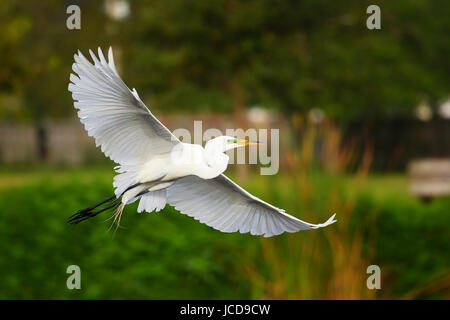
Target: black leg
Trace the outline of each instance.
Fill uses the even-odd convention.
[[[82,213],[85,213],[90,211],[105,203],[110,201],[117,197],[114,195],[100,202],[99,203],[84,209],[79,210],[79,211],[70,217],[68,218],[71,219],[73,217]]]
[[[102,212],[117,206],[121,201],[119,200],[100,210],[93,212],[86,212],[78,213],[73,216],[69,218],[68,223],[71,224],[76,224],[80,223],[80,222],[95,216]]]

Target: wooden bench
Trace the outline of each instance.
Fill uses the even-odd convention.
[[[408,166],[408,174],[410,181],[409,189],[412,194],[419,197],[424,200],[430,200],[436,197],[441,197],[450,195],[450,158],[430,158],[428,159],[417,159],[410,162]]]

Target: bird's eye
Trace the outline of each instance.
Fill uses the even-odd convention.
[[[234,138],[236,139],[230,139],[226,142],[231,143],[237,143],[238,139]]]

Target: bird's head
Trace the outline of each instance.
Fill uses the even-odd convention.
[[[225,152],[229,150],[241,147],[243,147],[251,145],[258,145],[261,143],[257,142],[252,142],[246,139],[239,139],[234,137],[228,136],[220,136],[215,138],[208,141],[205,147],[206,149],[210,149],[215,151],[216,152]]]

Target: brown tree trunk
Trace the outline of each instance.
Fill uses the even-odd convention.
[[[40,120],[36,122],[35,127],[36,140],[38,159],[40,161],[46,161],[48,158],[48,129],[44,121]]]

